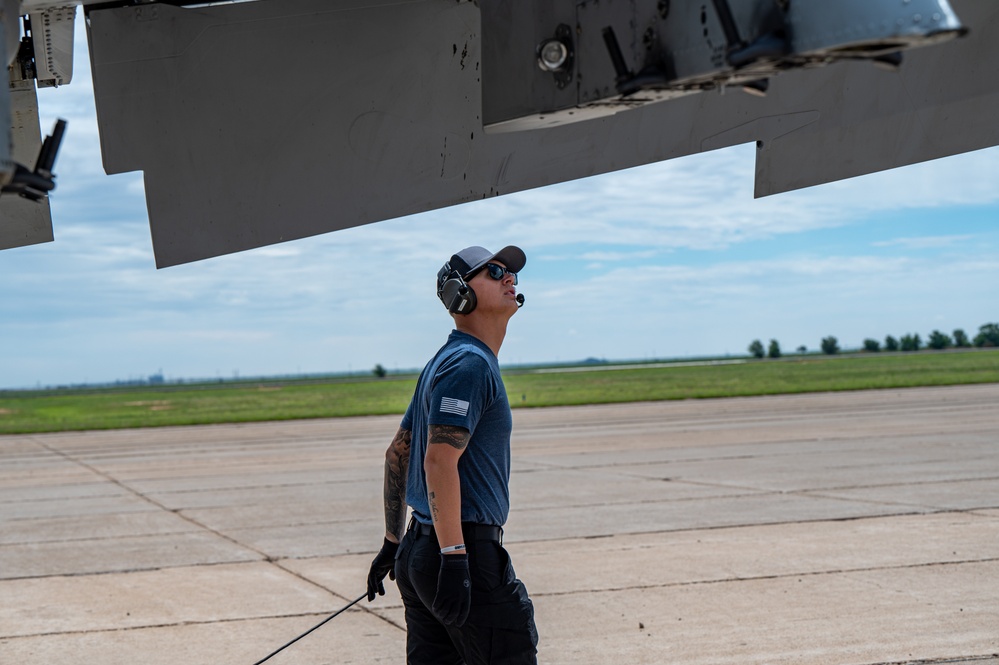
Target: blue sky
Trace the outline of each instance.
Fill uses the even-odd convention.
[[[512,322],[500,359],[504,363],[744,354],[751,340],[776,338],[784,349],[817,348],[822,337],[834,334],[846,348],[860,346],[864,338],[962,328],[973,336],[981,324],[999,321],[999,149],[995,148],[758,200],[752,199],[754,146],[741,146],[162,270],[155,270],[140,173],[108,177],[102,171],[85,39],[78,30],[75,79],[71,86],[40,92],[43,130],[49,132],[56,116],[69,119],[69,132],[57,165],[59,187],[52,200],[56,242],[0,252],[0,389],[143,378],[161,371],[168,379],[370,370],[378,362],[391,369],[419,368],[451,330],[451,320],[434,296],[434,277],[441,263],[462,246],[519,244],[530,259],[519,284],[528,301]]]

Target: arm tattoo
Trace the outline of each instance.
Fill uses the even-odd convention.
[[[400,540],[405,528],[406,506],[405,501],[412,432],[400,428],[393,440],[386,453],[383,494],[386,532],[396,535]]]
[[[436,525],[439,521],[439,512],[438,508],[436,504],[435,496],[435,492],[430,492],[428,497],[429,499],[429,503],[432,515],[432,520]]]
[[[470,439],[470,432],[466,429],[460,426],[440,425],[429,425],[429,444],[441,443],[449,445],[456,449],[461,451],[465,449]]]

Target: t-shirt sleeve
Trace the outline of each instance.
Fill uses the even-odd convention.
[[[488,363],[485,359],[473,352],[465,352],[445,363],[438,370],[431,391],[430,411],[428,421],[428,425],[450,425],[462,427],[472,432],[493,397]]]
[[[411,400],[409,405],[400,424],[400,428],[408,431],[412,431],[413,427],[413,404],[414,400]]]

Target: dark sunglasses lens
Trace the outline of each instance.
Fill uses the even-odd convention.
[[[507,273],[513,276],[513,284],[518,285],[518,277],[516,273],[513,273],[498,265],[494,264],[487,264],[486,267],[491,278],[498,281],[503,279]]]
[[[489,263],[491,264],[486,264],[486,268],[490,277],[495,280],[500,281],[508,274],[513,275],[513,283],[514,285],[518,284],[518,277],[516,273],[513,273],[498,265]]]

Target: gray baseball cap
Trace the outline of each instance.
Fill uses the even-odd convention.
[[[456,271],[464,278],[479,270],[487,263],[494,260],[502,262],[510,272],[519,273],[526,264],[526,254],[517,246],[508,246],[495,253],[479,246],[471,246],[460,251],[452,256],[449,262],[452,269]]]

